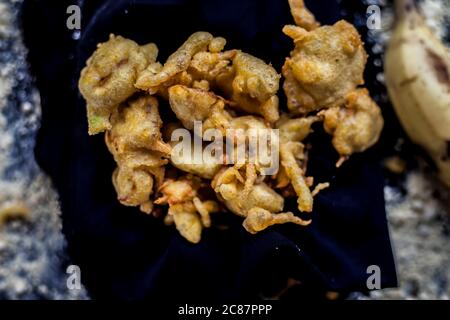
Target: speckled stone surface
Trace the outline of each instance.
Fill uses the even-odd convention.
[[[33,151],[35,134],[39,126],[41,112],[38,92],[34,88],[26,64],[26,52],[21,39],[21,34],[17,24],[17,17],[20,1],[8,0],[0,0],[0,299],[86,299],[87,295],[84,289],[78,290],[68,290],[66,268],[70,263],[64,253],[65,241],[61,231],[61,220],[57,194],[53,189],[50,181],[41,171],[35,162]]]
[[[450,299],[450,205],[450,192],[431,176],[419,171],[408,173],[403,187],[407,194],[401,193],[397,187],[385,187],[385,194],[391,238],[394,250],[399,281],[399,288],[373,291],[369,297],[373,299]],[[356,294],[355,298],[368,298]]]
[[[374,291],[368,297],[357,294],[352,294],[351,299],[450,299],[450,293],[450,191],[446,188],[432,175],[420,156],[413,154],[406,155],[418,162],[419,166],[415,171],[406,173],[405,179],[399,177],[395,183],[385,187],[386,206],[392,243],[396,260],[399,288]],[[371,49],[368,54],[374,56],[373,62],[380,71],[376,78],[380,85],[379,101],[387,101],[388,96],[384,86],[384,75],[382,71],[383,53],[391,35],[390,31],[395,20],[392,0],[362,0],[366,6],[375,5],[379,6],[381,10],[381,22],[382,28],[378,30],[369,30],[366,40],[367,45]],[[448,0],[419,0],[417,3],[428,26],[450,47],[450,10],[448,10]],[[360,20],[365,24],[365,13],[363,12],[352,19]],[[403,142],[397,140],[399,147]]]

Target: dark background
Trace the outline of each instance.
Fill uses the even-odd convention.
[[[155,42],[160,50],[159,60],[163,62],[193,32],[203,30],[228,39],[227,48],[239,48],[272,63],[278,71],[292,48],[292,42],[280,32],[284,24],[293,23],[286,0],[108,0],[77,1],[82,9],[82,28],[79,40],[66,26],[67,7],[75,1],[25,0],[21,11],[25,42],[29,50],[29,60],[42,100],[42,126],[38,135],[35,154],[39,164],[51,177],[60,195],[64,233],[68,242],[68,250],[72,263],[79,265],[82,271],[82,281],[94,299],[169,299],[173,301],[255,299],[274,294],[283,288],[288,277],[300,280],[302,284],[284,295],[285,299],[322,298],[327,290],[344,292],[366,291],[367,267],[374,264],[381,267],[382,287],[396,286],[395,269],[390,245],[383,199],[384,178],[380,162],[383,157],[393,152],[396,139],[402,134],[389,106],[382,105],[386,126],[381,142],[366,153],[356,155],[337,171],[334,166],[337,156],[330,143],[330,137],[324,134],[318,125],[310,141],[314,147],[310,152],[309,173],[319,181],[330,181],[331,187],[316,196],[312,225],[307,228],[290,225],[277,226],[256,235],[250,235],[241,226],[241,219],[230,214],[217,215],[213,224],[225,224],[230,227],[224,230],[213,227],[204,231],[201,244],[193,245],[182,238],[174,228],[165,227],[161,221],[119,204],[111,182],[111,174],[115,165],[104,144],[102,135],[88,137],[85,104],[77,89],[78,74],[98,42],[107,40],[109,33],[119,34],[141,43]],[[322,24],[332,24],[343,16],[351,21],[365,13],[366,7],[359,1],[316,0],[306,2]],[[366,72],[367,85],[376,96],[385,90],[374,78],[379,70],[369,60]],[[163,114],[170,113],[168,105],[161,103]],[[285,206],[295,211],[295,199]],[[360,30],[365,37],[366,30],[361,26]]]

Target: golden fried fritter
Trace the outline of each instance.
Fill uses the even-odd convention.
[[[278,106],[278,98],[275,93],[278,93],[280,76],[273,67],[267,64],[262,60],[239,50],[233,59],[232,67],[225,72],[220,73],[216,78],[218,86],[224,91],[226,98],[234,102],[234,107],[246,112],[261,115],[270,123],[277,121],[279,117]]]
[[[169,57],[164,65],[160,68],[155,70],[154,66],[145,70],[140,74],[138,79],[135,84],[137,88],[147,91],[151,94],[157,93],[161,86],[170,81],[178,74],[187,70],[194,55],[199,52],[207,50],[213,38],[212,34],[205,32],[196,32],[189,37],[178,50]]]
[[[172,152],[170,160],[172,165],[180,170],[184,172],[193,174],[199,177],[206,179],[212,179],[217,172],[221,169],[222,165],[221,163],[213,162],[204,162],[199,164],[195,163],[192,163],[192,157],[187,154],[181,154],[174,152]]]
[[[254,132],[251,130],[256,130],[256,132],[259,130],[267,130],[271,128],[265,123],[264,119],[261,118],[256,116],[248,115],[249,116],[244,116],[232,118],[230,122],[230,129],[239,130],[239,129],[243,130],[245,136],[251,135]]]
[[[283,32],[294,40],[295,47],[282,69],[289,111],[280,118],[278,94],[280,76],[274,68],[262,60],[238,50],[223,51],[227,40],[202,31],[192,34],[179,49],[169,57],[164,65],[156,61],[157,47],[153,44],[141,46],[128,39],[112,36],[108,42],[101,44],[89,60],[81,75],[79,87],[86,100],[90,135],[106,130],[105,141],[117,164],[117,168],[113,174],[113,182],[119,201],[126,206],[140,206],[141,211],[161,217],[162,205],[169,205],[164,221],[167,225],[174,224],[181,235],[192,243],[199,243],[203,228],[211,226],[210,214],[221,210],[216,198],[230,211],[244,218],[243,226],[251,234],[257,233],[274,224],[292,223],[305,226],[312,222],[303,220],[290,212],[283,212],[284,197],[297,197],[298,209],[302,212],[312,212],[313,198],[319,191],[328,187],[329,183],[318,183],[312,191],[315,179],[306,176],[308,157],[303,142],[312,130],[313,123],[323,120],[325,130],[333,136],[333,144],[343,160],[354,152],[364,151],[378,140],[383,124],[380,110],[365,89],[356,89],[363,81],[362,76],[367,57],[359,35],[355,28],[343,20],[334,25],[321,27],[302,0],[288,0],[297,26],[285,26]],[[161,134],[162,124],[158,109],[158,102],[154,95],[167,100],[180,123],[164,125],[164,139],[171,143],[165,143]],[[195,122],[201,123],[204,140],[197,144],[191,139],[185,144],[185,134],[194,129]],[[205,142],[217,140],[222,143],[219,150]],[[270,174],[274,162],[282,165]],[[204,156],[207,151],[213,151],[209,158]],[[165,170],[169,157],[172,165]],[[139,90],[146,91],[141,95],[135,94]],[[201,152],[200,164],[196,152]],[[268,175],[277,180],[265,180]],[[281,189],[281,196],[273,188]]]
[[[221,37],[216,37],[212,39],[208,47],[208,50],[212,53],[216,53],[220,52],[225,48],[226,42],[227,42],[225,38]]]
[[[136,90],[134,86],[138,73],[145,69],[148,65],[156,60],[158,50],[155,44],[149,44],[144,46],[140,46],[133,41],[119,36],[110,35],[109,41],[99,44],[97,49],[88,60],[86,67],[82,70],[79,82],[79,89],[86,101],[88,106],[89,134],[95,134],[111,128],[109,121],[109,117],[113,109],[133,94]]]
[[[105,131],[111,129],[110,117],[112,112],[113,108],[100,108],[94,107],[88,104],[86,106],[87,110],[88,128],[88,135],[94,135]]]
[[[263,182],[252,185],[250,192],[245,196],[243,192],[246,178],[236,167],[230,167],[228,168],[223,168],[214,178],[211,185],[221,200],[222,200],[229,210],[238,215],[245,217],[250,209],[257,207],[262,208],[274,213],[282,211],[284,204],[284,199],[272,189]]]
[[[192,60],[189,67],[188,72],[196,79],[206,80],[207,81],[214,84],[219,74],[225,73],[229,72],[232,59],[236,56],[238,50],[228,50],[230,51],[213,53],[209,52],[200,52],[195,55]]]
[[[316,122],[320,121],[322,119],[317,116],[313,116],[297,118],[292,119],[283,115],[281,119],[277,122],[276,127],[279,131],[280,140],[285,142],[288,141],[295,141],[300,142],[307,138],[307,137],[312,131],[311,126]]]
[[[159,190],[163,195],[163,196],[156,200],[155,203],[162,204],[167,204],[172,205],[182,203],[187,201],[191,201],[197,194],[197,190],[198,190],[200,186],[200,182],[198,179],[194,179],[190,176],[186,176],[175,180],[170,179],[165,181]]]
[[[113,181],[120,203],[129,206],[141,206],[141,210],[147,212],[153,208],[149,206],[150,196],[153,192],[154,179],[156,179],[157,185],[161,184],[164,174],[164,165],[168,162],[165,158],[170,155],[171,147],[162,141],[160,130],[162,123],[158,111],[158,104],[155,98],[148,96],[143,96],[128,101],[113,111],[111,122],[112,128],[105,135],[105,141],[109,150],[113,155],[118,167],[113,175]]]
[[[302,143],[290,141],[281,145],[280,150],[281,165],[282,165],[288,178],[298,197],[298,209],[302,212],[311,212],[313,205],[313,198],[305,177],[305,173],[296,161],[303,160],[304,154],[304,147]]]
[[[193,174],[201,178],[208,179],[212,179],[217,172],[219,171],[223,164],[223,161],[218,161],[215,158],[209,159],[203,156],[205,149],[200,150],[202,153],[201,163],[196,163],[194,160],[194,152],[196,152],[194,145],[194,139],[188,139],[191,140],[187,142],[183,141],[179,141],[179,136],[173,135],[174,131],[181,128],[185,130],[181,125],[174,123],[169,123],[165,128],[164,133],[172,148],[170,159],[172,165],[182,171]],[[190,143],[190,148],[186,148],[185,143]]]
[[[358,89],[348,94],[346,98],[345,107],[336,107],[323,111],[319,114],[324,117],[324,127],[327,132],[333,135],[332,144],[341,156],[340,164],[349,156],[354,153],[364,151],[377,142],[381,133],[384,123],[380,108],[371,98],[367,89]]]
[[[112,129],[107,132],[108,140],[108,144],[114,148],[114,153],[123,153],[130,149],[146,149],[160,152],[169,156],[171,150],[170,146],[163,142],[161,133],[162,121],[159,114],[158,107],[158,102],[156,98],[149,96],[142,96],[121,105],[111,116]]]
[[[305,7],[304,0],[289,0],[289,2],[291,13],[297,26],[299,26],[309,31],[315,29],[321,25],[317,22],[313,14]]]
[[[297,26],[287,26],[282,30],[295,41],[295,48],[291,53],[291,57],[287,59],[283,68],[283,74],[285,78],[284,88],[288,101],[288,109],[294,113],[307,113],[315,110],[342,105],[347,94],[363,83],[363,73],[367,58],[360,36],[354,26],[342,20],[331,26],[323,26],[310,31]]]
[[[201,186],[201,180],[192,176],[188,175],[175,180],[166,180],[159,190],[163,195],[153,203],[158,204],[169,204],[168,215],[172,217],[174,222],[177,229],[184,238],[193,243],[199,243],[203,227],[210,227],[211,223],[210,214],[219,210],[218,204],[211,200],[203,201],[199,199],[198,191]],[[170,222],[172,219],[168,218]]]
[[[171,108],[182,123],[184,127],[190,130],[194,129],[194,121],[202,121],[204,130],[211,128],[217,129],[223,132],[228,128],[231,117],[225,109],[225,100],[211,92],[199,89],[191,88],[181,85],[176,85],[169,88],[168,94]]]
[[[203,228],[199,214],[198,214],[194,205],[192,202],[186,202],[181,204],[176,204],[169,207],[168,211],[168,215],[172,217],[175,224],[176,228],[183,237],[187,240],[192,243],[196,243],[200,242],[202,230]]]
[[[275,131],[265,122],[263,118],[252,116],[242,116],[234,118],[230,121],[230,127],[227,133],[227,141],[226,164],[233,164],[234,168],[237,172],[242,171],[245,178],[244,188],[242,192],[242,196],[247,196],[253,185],[259,181],[262,181],[266,175],[272,175],[278,170],[279,156],[279,138]]]
[[[312,178],[307,178],[305,173],[306,163],[306,156],[304,150],[304,146],[301,142],[310,134],[312,124],[320,120],[316,115],[308,117],[293,119],[283,118],[277,123],[280,133],[280,156],[282,169],[277,177],[277,187],[284,188],[290,184],[293,188],[298,198],[298,209],[302,212],[311,212],[313,208],[313,196],[325,187],[323,184],[318,185],[312,193],[310,189],[312,185]]]
[[[219,198],[226,206],[230,211],[245,218],[243,225],[247,231],[253,234],[263,230],[272,225],[291,222],[301,225],[307,225],[311,222],[304,221],[290,213],[279,213],[283,210],[284,204],[284,199],[271,188],[263,182],[256,184],[252,186],[249,193],[244,195],[243,189],[245,188],[245,179],[235,167],[221,169],[212,182],[212,186],[217,193]]]
[[[306,226],[310,224],[311,220],[306,221],[296,216],[291,212],[283,213],[272,213],[264,209],[260,208],[252,208],[248,213],[246,218],[243,223],[244,228],[251,234],[255,234],[273,225],[280,224],[290,223],[294,223],[302,226]]]
[[[117,167],[113,174],[112,181],[117,193],[117,197],[120,203],[126,206],[139,206],[144,205],[150,202],[150,195],[152,194],[154,181],[153,176],[147,171],[145,169],[133,168],[126,165],[122,165]]]

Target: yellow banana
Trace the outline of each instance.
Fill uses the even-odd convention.
[[[413,0],[395,0],[397,19],[393,34],[387,49],[384,64],[386,82],[390,98],[402,125],[412,141],[425,149],[435,161],[441,180],[450,188],[450,52],[440,40],[426,25],[423,19],[417,10]]]

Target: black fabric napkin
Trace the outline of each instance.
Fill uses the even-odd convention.
[[[119,204],[111,182],[111,176],[115,164],[104,143],[102,135],[88,137],[85,104],[78,91],[77,84],[79,73],[98,42],[107,40],[109,33],[119,34],[141,43],[154,42],[158,45],[162,62],[193,32],[201,30],[225,37],[228,41],[227,47],[241,49],[272,63],[279,71],[293,44],[281,31],[284,24],[293,23],[286,0],[99,0],[77,1],[82,10],[82,26],[80,35],[66,27],[67,8],[73,1],[25,0],[22,10],[22,23],[31,66],[42,99],[42,123],[35,150],[37,161],[52,179],[60,195],[63,228],[72,262],[81,268],[82,281],[93,298],[133,299],[208,300],[256,299],[274,294],[286,284],[287,278],[295,278],[302,284],[284,297],[292,299],[319,298],[328,290],[345,292],[367,291],[368,265],[380,266],[382,287],[396,286],[396,277],[386,220],[383,193],[383,177],[379,162],[381,152],[376,147],[363,154],[356,155],[337,171],[334,166],[337,156],[331,145],[329,136],[323,133],[319,124],[310,140],[312,146],[308,173],[320,181],[329,181],[331,186],[316,197],[312,224],[306,228],[293,225],[276,226],[256,235],[248,234],[241,225],[241,219],[230,214],[216,215],[217,223],[229,225],[228,229],[211,228],[204,231],[201,243],[193,245],[184,240],[174,228],[166,227],[161,221]],[[310,7],[322,23],[333,23],[340,18],[337,0],[309,1]],[[296,211],[295,199],[286,204],[286,208]]]

